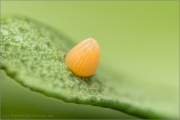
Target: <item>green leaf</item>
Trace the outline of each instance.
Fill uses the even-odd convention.
[[[178,118],[179,113],[177,107],[177,97],[164,95],[164,92],[170,93],[172,91],[166,91],[166,86],[160,86],[153,83],[149,83],[143,82],[138,78],[122,73],[117,73],[114,71],[109,69],[107,65],[99,66],[98,71],[92,77],[86,78],[81,78],[76,76],[69,70],[64,61],[65,55],[75,44],[72,40],[69,39],[61,33],[48,26],[36,21],[29,18],[21,17],[11,17],[9,18],[5,18],[1,20],[1,68],[11,77],[22,85],[29,88],[34,91],[39,92],[47,96],[57,98],[67,102],[92,105],[110,108],[114,109],[137,116],[144,118]]]

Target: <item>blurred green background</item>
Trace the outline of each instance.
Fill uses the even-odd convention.
[[[104,65],[108,68],[115,70],[116,72],[123,73],[140,78],[145,83],[157,85],[161,88],[166,88],[164,95],[169,100],[174,100],[176,106],[173,110],[179,110],[179,32],[179,1],[120,1],[106,1],[100,2],[94,1],[66,1],[54,1],[50,2],[46,1],[37,2],[33,1],[1,1],[1,16],[5,17],[13,15],[24,15],[42,22],[55,28],[71,38],[77,43],[89,37],[95,38],[99,42],[101,50],[101,56],[100,65]],[[110,109],[84,105],[80,105],[65,103],[59,100],[53,99],[37,93],[35,93],[21,86],[17,83],[6,76],[4,72],[1,73],[1,106],[2,117],[7,118],[21,118],[13,115],[22,114],[32,115],[28,118],[44,118],[42,117],[32,116],[43,114],[50,115],[49,118],[135,118],[135,117]]]

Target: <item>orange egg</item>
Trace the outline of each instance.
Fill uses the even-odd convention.
[[[65,61],[66,61],[66,65],[70,68],[72,72],[78,76],[82,77],[86,77],[90,76],[94,74],[98,66],[100,55],[100,49],[98,44],[97,41],[91,38],[87,38],[89,39],[84,40],[71,49],[67,55]]]

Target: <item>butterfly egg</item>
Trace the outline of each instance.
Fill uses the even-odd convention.
[[[100,55],[100,49],[98,44],[97,41],[91,38],[87,38],[89,39],[84,40],[71,49],[68,54],[67,54],[65,59],[66,63],[66,65],[70,68],[72,72],[78,76],[85,77],[86,77],[90,76],[94,74],[98,66]]]

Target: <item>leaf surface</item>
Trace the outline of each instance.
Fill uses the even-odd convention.
[[[107,66],[99,66],[98,71],[92,77],[86,78],[81,78],[74,75],[69,69],[66,65],[64,59],[67,52],[76,44],[71,40],[69,39],[61,33],[48,26],[29,18],[21,17],[11,17],[7,18],[3,18],[1,21],[1,69],[5,70],[6,74],[11,77],[22,85],[29,88],[34,91],[39,92],[47,96],[57,98],[67,102],[92,105],[110,108],[125,112],[126,113],[144,118],[178,118],[178,113],[177,106],[176,97],[172,96],[168,96],[164,95],[163,90],[167,88],[163,86],[162,87],[151,83],[146,83],[141,81],[137,78],[123,73],[115,73],[117,71],[109,70]]]

